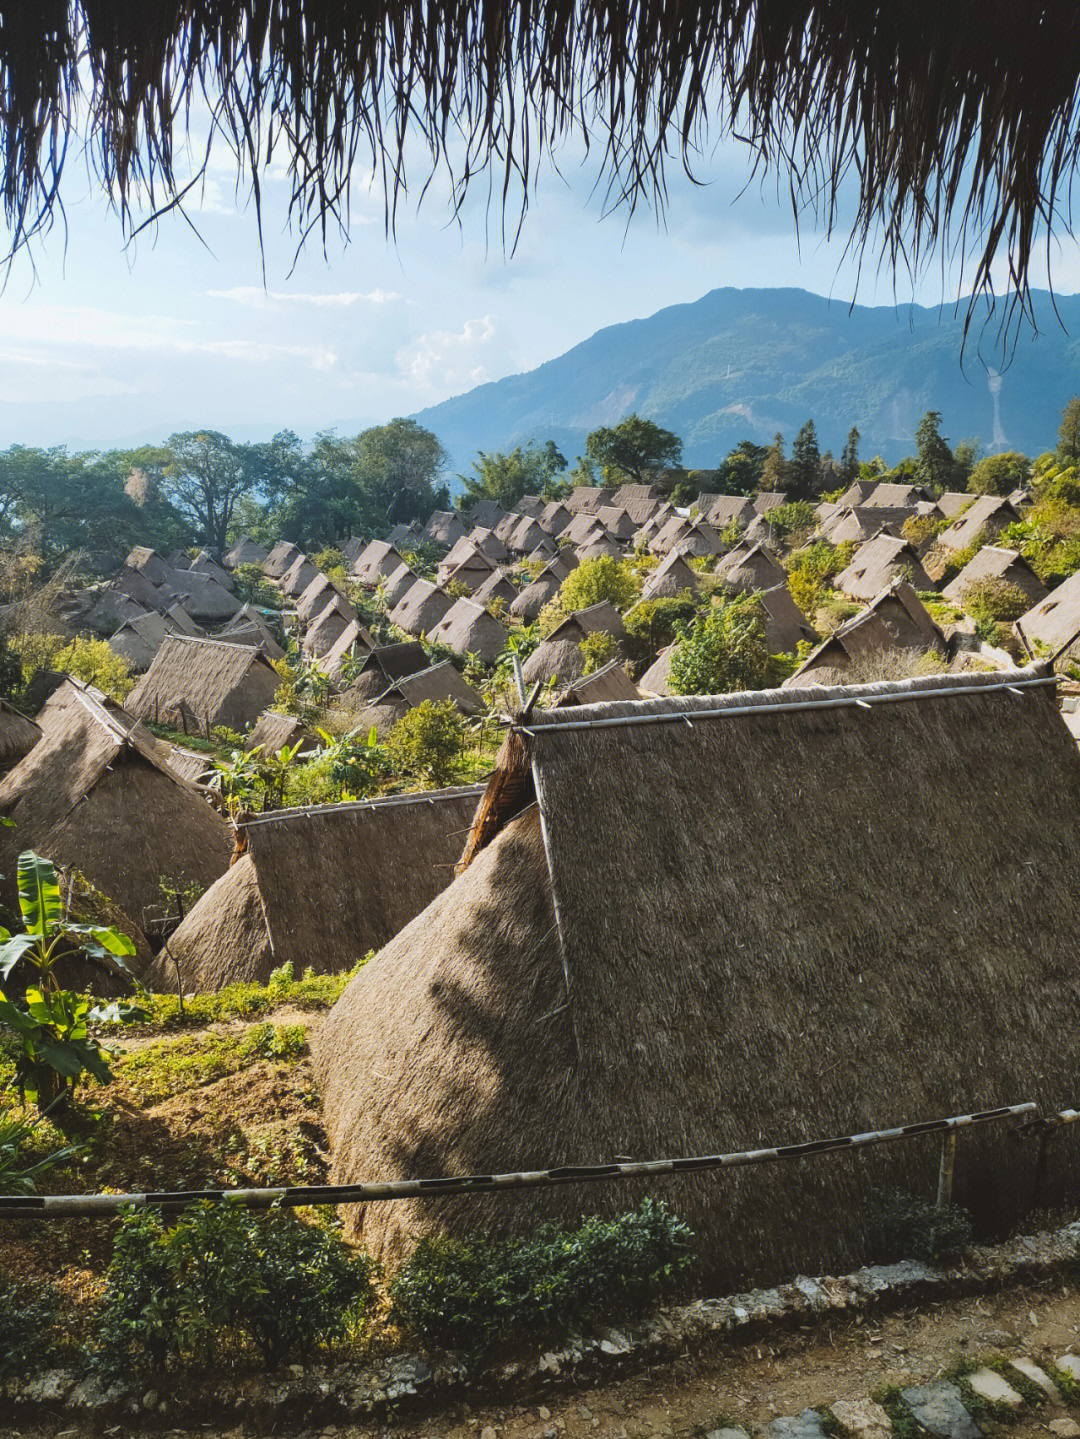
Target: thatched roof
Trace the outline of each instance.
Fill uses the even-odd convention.
[[[1047,657],[1064,655],[1067,651],[1073,651],[1080,636],[1080,571],[1076,571],[1021,617],[1016,623],[1016,630],[1029,653]]]
[[[646,600],[663,597],[670,597],[688,590],[696,593],[701,586],[697,575],[680,552],[672,549],[655,570],[648,574],[642,588],[642,599]]]
[[[157,612],[146,612],[128,620],[109,637],[108,644],[114,652],[127,660],[134,672],[142,672],[148,669],[165,638],[171,633],[181,633],[180,628]]]
[[[231,591],[234,586],[233,578],[223,566],[219,564],[206,550],[202,548],[190,562],[186,569],[192,572],[209,576],[224,588]]]
[[[359,719],[357,727],[365,730],[375,727],[381,739],[385,739],[398,721],[406,712],[427,701],[438,703],[450,701],[465,716],[475,715],[482,707],[482,697],[472,688],[449,660],[404,676],[394,681],[365,708]]]
[[[1080,1045],[1074,1023],[1080,978],[1061,958],[1061,938],[1080,924],[1080,757],[1047,688],[1008,688],[1041,677],[1029,670],[987,675],[945,676],[807,694],[793,711],[791,691],[618,703],[535,713],[507,757],[534,779],[537,802],[496,826],[458,880],[354,978],[318,1033],[315,1057],[335,1181],[523,1170],[630,1156],[693,1155],[799,1141],[1031,1099],[1050,1110],[1072,1102]],[[748,1169],[665,1180],[662,1194],[692,1228],[713,1278],[729,1287],[849,1268],[865,1259],[872,1191],[932,1187],[941,1142],[933,1137],[865,1151],[856,1164],[808,1161],[785,1168],[779,1205],[776,1170]],[[371,1252],[391,1259],[427,1229],[531,1233],[540,1220],[626,1210],[639,1190],[626,1185],[534,1190],[506,1200],[477,1194],[348,1209],[348,1228]],[[955,1199],[1000,1223],[1009,1205],[1014,1138],[988,1129],[966,1138],[956,1158]],[[1078,1160],[1074,1148],[1052,1160],[1051,1192],[1076,1184]],[[1044,899],[1032,910],[1032,874]]]
[[[328,649],[318,656],[319,668],[332,679],[337,679],[346,658],[369,651],[374,646],[371,635],[358,619],[354,618],[344,628]]]
[[[298,598],[319,573],[317,568],[304,554],[299,554],[280,578],[279,585],[284,594],[293,598]]]
[[[872,661],[884,651],[890,650],[893,645],[893,635],[880,616],[868,608],[847,621],[821,643],[785,683],[784,688],[796,688],[833,683],[837,676],[841,677],[838,682],[843,683],[843,675],[854,666]]]
[[[550,541],[551,537],[546,534],[535,517],[524,514],[504,540],[508,549],[518,554],[527,554],[538,546]]]
[[[174,570],[168,583],[162,587],[161,594],[165,598],[162,609],[174,600],[180,602],[191,617],[201,622],[210,623],[231,619],[242,607],[240,600],[211,575],[192,569],[179,571]]]
[[[244,746],[245,750],[250,751],[258,747],[268,753],[277,753],[284,747],[292,748],[297,742],[301,744],[300,754],[308,754],[319,748],[319,740],[299,717],[268,710],[260,715]]]
[[[454,602],[450,596],[429,581],[417,580],[387,616],[393,624],[406,633],[420,638],[425,636],[445,615]]]
[[[885,590],[873,599],[868,607],[885,625],[892,635],[893,643],[900,648],[945,650],[946,646],[944,635],[916,594],[910,583],[898,578]]]
[[[429,668],[429,660],[423,645],[418,642],[405,642],[384,646],[373,646],[361,662],[357,676],[346,693],[351,703],[372,699],[381,694],[398,679]]]
[[[223,564],[228,568],[234,569],[243,564],[253,564],[260,565],[267,559],[269,552],[261,545],[245,534],[239,538],[223,556]]]
[[[494,529],[477,525],[469,533],[466,539],[473,544],[491,561],[496,564],[510,563],[510,553],[505,545],[495,533]]]
[[[624,547],[611,535],[597,528],[585,543],[577,547],[574,552],[578,561],[582,562],[602,557],[621,558],[624,553]]]
[[[271,664],[256,647],[213,639],[198,639],[179,635],[166,638],[149,670],[127,698],[127,709],[133,717],[159,722],[178,729],[206,732],[218,724],[242,731],[272,703],[280,681]]]
[[[192,618],[181,602],[176,601],[165,610],[165,618],[173,623],[177,632],[198,636],[203,633],[202,628]]]
[[[760,590],[758,598],[765,612],[767,639],[770,653],[793,653],[801,641],[816,642],[817,634],[806,616],[795,602],[785,584],[780,584],[771,588]]]
[[[262,563],[263,572],[268,578],[280,580],[292,566],[297,559],[302,557],[302,553],[296,545],[290,542],[282,540],[277,542],[272,548],[266,558]]]
[[[847,568],[837,575],[834,582],[836,588],[856,599],[871,600],[896,579],[906,579],[918,590],[932,590],[934,586],[922,565],[914,548],[904,539],[882,533],[859,547]]]
[[[41,737],[41,729],[38,725],[6,701],[0,699],[0,773],[6,772],[27,755]]]
[[[427,632],[427,639],[445,645],[459,655],[474,654],[484,663],[492,663],[505,648],[508,636],[507,631],[483,606],[468,598],[463,597],[456,600],[451,607]]]
[[[696,557],[709,557],[724,554],[725,546],[714,528],[704,519],[699,517],[690,523],[689,528],[676,542],[675,547],[680,554]]]
[[[639,678],[637,684],[640,692],[646,696],[661,696],[669,694],[668,683],[672,659],[678,643],[674,642],[660,650],[655,660]]]
[[[873,484],[864,502],[870,508],[894,508],[914,510],[920,501],[928,501],[929,497],[926,491],[920,487],[905,483],[896,483],[878,482]]]
[[[897,521],[895,512],[884,513],[867,506],[838,506],[819,523],[819,534],[835,545],[846,543],[861,544],[883,531],[899,536],[903,520]],[[906,516],[907,512],[898,512]]]
[[[625,508],[632,504],[646,502],[657,504],[664,502],[668,492],[664,485],[641,482],[626,482],[617,488],[612,497],[611,503]]]
[[[421,533],[431,542],[448,548],[467,533],[466,529],[458,515],[451,511],[434,511]]]
[[[520,497],[516,506],[517,510],[523,515],[538,519],[544,512],[549,502],[539,495],[526,494]]]
[[[510,614],[527,622],[535,620],[546,604],[558,594],[564,578],[550,563],[538,576],[535,580],[525,587],[510,605]]]
[[[398,523],[394,526],[386,537],[387,541],[397,547],[408,549],[414,549],[417,544],[425,538],[422,529],[414,522],[407,524]],[[358,549],[351,557],[354,561],[362,551],[367,542],[360,540],[358,544]]]
[[[689,519],[673,511],[648,541],[648,548],[652,553],[660,555],[667,554],[676,547],[678,541],[689,533],[691,523]]]
[[[586,543],[595,533],[603,532],[603,527],[596,514],[590,511],[578,511],[559,537],[564,542],[574,547]]]
[[[323,608],[339,596],[339,591],[328,577],[320,572],[304,590],[297,601],[296,612],[300,620],[308,622],[317,617]]]
[[[171,578],[172,570],[166,560],[153,547],[135,546],[125,558],[125,566],[140,573],[152,584],[156,586],[164,584]]]
[[[568,685],[556,702],[559,707],[580,706],[624,700],[633,700],[641,698],[639,692],[620,661],[613,660],[591,674],[577,678]]]
[[[542,529],[553,538],[558,538],[573,518],[573,512],[562,501],[552,501],[544,505],[543,509],[536,517]]]
[[[352,577],[366,585],[374,586],[380,579],[387,578],[406,562],[395,546],[387,541],[374,540],[368,544],[354,563],[352,569]]]
[[[494,570],[474,591],[472,597],[477,603],[488,606],[495,600],[502,600],[508,607],[518,596],[518,591],[502,570]]]
[[[755,513],[760,516],[764,516],[772,510],[788,503],[788,496],[786,492],[778,492],[760,491],[753,497],[752,502]]]
[[[227,639],[231,643],[251,645],[261,649],[264,655],[272,661],[284,658],[284,651],[265,617],[257,608],[249,604],[245,604],[219,634],[219,638]]]
[[[162,586],[155,585],[138,570],[126,566],[121,573],[111,584],[110,588],[115,593],[124,595],[146,609],[164,609],[176,597],[171,591]],[[170,571],[170,577],[178,577],[180,572]]]
[[[975,496],[970,492],[953,492],[945,491],[936,500],[936,506],[947,519],[954,519],[975,500]]]
[[[609,489],[584,486],[577,486],[563,502],[572,513],[594,512],[601,507],[611,503],[613,492]]]
[[[937,543],[945,550],[964,551],[984,536],[988,538],[997,534],[1008,525],[1021,519],[1020,511],[1006,498],[992,495],[980,495],[938,538]]]
[[[388,941],[452,881],[454,865],[482,790],[476,786],[360,802],[272,812],[247,824],[248,851],[198,902],[169,941],[170,959],[156,966],[162,987],[175,988],[175,958],[187,992],[213,991],[236,981],[265,982],[273,968],[291,962],[298,973],[310,966],[321,973],[345,970]]]
[[[627,510],[618,505],[605,505],[598,508],[595,512],[596,518],[606,531],[616,540],[630,541],[639,527]]]
[[[407,564],[403,562],[382,583],[381,591],[383,603],[389,612],[404,596],[415,582],[417,577]]]
[[[495,572],[496,566],[468,537],[458,541],[438,567],[436,578],[441,587],[454,582],[464,585],[470,593]]]
[[[618,641],[623,641],[626,632],[621,615],[611,604],[603,602],[569,614],[533,652],[524,663],[522,671],[526,684],[532,685],[539,681],[547,683],[553,680],[566,684],[583,676],[587,660],[580,650],[581,641],[589,634],[601,632],[612,635]]]
[[[164,874],[210,885],[226,868],[231,847],[225,823],[195,787],[180,779],[168,765],[168,753],[129,714],[94,690],[70,678],[55,691],[38,716],[41,739],[0,783],[0,814],[15,821],[15,827],[0,827],[0,862],[5,900],[13,901],[18,853],[31,847],[63,867],[76,867],[143,926],[144,911],[161,903],[159,880]]]
[[[324,607],[304,634],[301,648],[304,656],[309,659],[318,659],[332,650],[339,639],[356,624],[355,612],[350,603],[338,595],[334,600]],[[360,633],[358,626],[354,638]]]
[[[721,559],[715,567],[715,573],[733,590],[745,592],[775,588],[778,584],[786,584],[786,573],[776,558],[766,546],[760,542],[749,546],[742,544],[737,546]]]
[[[722,529],[733,523],[744,529],[751,523],[757,511],[753,502],[748,497],[717,494],[703,492],[697,496],[696,505],[700,515],[716,529]]]
[[[355,561],[366,546],[367,541],[359,536],[349,536],[338,547],[346,565],[350,565]]]
[[[1048,595],[1045,585],[1025,558],[1016,551],[987,544],[981,549],[942,591],[943,597],[953,603],[963,607],[964,596],[969,586],[989,580],[1004,581],[1022,590],[1033,606]]]
[[[516,510],[506,511],[494,527],[494,533],[502,543],[506,544],[511,534],[525,516]]]
[[[168,745],[167,750],[167,762],[170,768],[183,779],[193,784],[204,785],[212,768],[212,755],[202,751],[197,751],[175,745]]]
[[[494,531],[507,512],[493,499],[481,498],[467,504],[467,517],[472,526],[485,528]]]

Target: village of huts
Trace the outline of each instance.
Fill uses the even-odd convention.
[[[122,550],[11,559],[0,618],[0,1064],[7,1076],[0,1121],[28,1125],[23,1197],[251,1190],[348,1200],[325,1210],[333,1245],[371,1265],[370,1309],[348,1352],[451,1331],[415,1317],[482,1263],[524,1265],[537,1244],[628,1234],[674,1294],[725,1293],[929,1255],[924,1230],[982,1243],[1074,1216],[1080,1203],[1080,1124],[1018,1139],[1020,1120],[1072,1112],[1080,1103],[1080,974],[1070,945],[1080,920],[1080,492],[1069,457],[1050,454],[981,486],[982,461],[936,485],[918,469],[818,458],[811,477],[762,448],[754,474],[646,467],[577,485],[558,467],[525,487],[433,489],[344,527],[330,508],[301,523],[249,505],[221,545],[163,529]],[[157,1233],[110,1212],[87,1228],[23,1221],[0,1228],[0,1282],[58,1285],[83,1329],[116,1302],[115,1234]],[[113,1342],[154,1357],[145,1311]],[[921,1216],[917,1253],[888,1226],[899,1212]],[[943,1147],[941,1120],[981,1114]]]

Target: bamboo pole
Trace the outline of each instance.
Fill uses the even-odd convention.
[[[500,1192],[568,1184],[600,1182],[755,1166],[861,1149],[920,1136],[1036,1116],[1038,1107],[1032,1102],[885,1129],[764,1149],[678,1158],[561,1167],[523,1172],[361,1183],[352,1185],[319,1185],[255,1189],[144,1192],[123,1194],[0,1196],[0,1219],[111,1216],[126,1208],[179,1209],[198,1201],[231,1203],[254,1209],[405,1200],[439,1195]]]

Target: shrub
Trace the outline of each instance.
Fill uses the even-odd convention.
[[[772,538],[777,543],[781,543],[809,535],[817,525],[816,507],[811,501],[799,500],[777,506],[767,512],[764,517]]]
[[[427,700],[405,713],[392,729],[387,744],[391,757],[405,776],[427,779],[437,786],[449,782],[459,767],[462,749],[463,724],[459,714],[452,702]]]
[[[122,702],[135,684],[129,662],[112,650],[105,640],[81,637],[69,641],[60,636],[48,634],[29,634],[14,637],[11,642],[21,661],[24,684],[29,684],[37,673],[50,670],[74,676],[85,683],[94,686],[116,701]]]
[[[281,609],[283,601],[282,593],[267,580],[258,564],[252,563],[238,565],[233,572],[234,589],[237,597],[244,602],[253,604],[262,608]]]
[[[742,594],[699,615],[683,633],[671,658],[669,688],[672,694],[715,694],[744,689],[763,688],[770,682],[770,661],[765,612],[757,596]]]
[[[128,1212],[120,1221],[98,1316],[97,1356],[108,1369],[125,1369],[140,1360],[159,1370],[170,1359],[188,1359],[207,1364],[235,1354],[245,1342],[257,1348],[268,1368],[308,1356],[317,1345],[342,1338],[361,1319],[371,1299],[376,1267],[368,1255],[352,1253],[331,1230],[302,1222],[291,1211],[274,1211],[262,1218],[238,1207],[201,1202],[193,1205],[168,1229],[157,1211]]]
[[[874,1196],[869,1226],[872,1257],[878,1262],[888,1263],[906,1259],[949,1259],[958,1257],[971,1241],[972,1230],[969,1214],[961,1206],[950,1204],[939,1209],[932,1203],[903,1191]]]
[[[595,631],[586,635],[579,644],[579,649],[584,658],[584,674],[588,675],[601,668],[618,654],[618,645],[612,634],[602,631]]]
[[[0,1272],[0,1379],[23,1375],[32,1370],[39,1371],[55,1358],[61,1339],[62,1306],[60,1294],[52,1286],[17,1282]]]
[[[692,1232],[660,1202],[647,1199],[637,1209],[610,1220],[591,1218],[572,1231],[555,1224],[541,1226],[528,1238],[496,1241],[481,1232],[464,1239],[432,1238],[423,1239],[390,1284],[391,1320],[418,1333],[428,1345],[482,1353],[498,1334],[575,1329],[581,1321],[644,1305],[672,1285],[691,1262]]]
[[[998,578],[987,578],[971,582],[964,587],[962,599],[965,610],[976,622],[1009,623],[1019,618],[1031,607],[1031,601],[1017,585]]]
[[[698,602],[688,590],[682,594],[642,601],[631,609],[625,617],[624,622],[635,659],[643,659],[668,645],[675,639],[679,626],[691,620],[698,609]]]
[[[634,604],[641,592],[641,577],[631,562],[608,556],[602,556],[584,561],[574,569],[561,586],[557,597],[545,607],[540,617],[541,632],[545,637],[569,614],[602,602],[608,602],[621,611]]]
[[[817,608],[826,601],[831,591],[831,580],[847,566],[854,551],[854,544],[847,543],[835,546],[824,540],[819,540],[792,554],[787,560],[788,587],[797,605],[811,620]]]

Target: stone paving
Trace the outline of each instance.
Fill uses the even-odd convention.
[[[761,1432],[765,1439],[830,1439],[839,1434],[859,1439],[890,1439],[897,1429],[896,1420],[906,1414],[932,1439],[983,1439],[996,1428],[996,1421],[1008,1415],[1038,1414],[1046,1429],[1058,1439],[1080,1439],[1080,1424],[1065,1412],[1066,1396],[1054,1375],[1080,1382],[1080,1356],[1068,1352],[1057,1357],[1052,1374],[1026,1356],[1005,1356],[951,1377],[891,1392],[886,1401],[901,1409],[891,1415],[876,1398],[839,1400],[821,1409],[805,1409],[799,1414],[776,1417]],[[749,1427],[709,1430],[704,1439],[752,1439]]]

